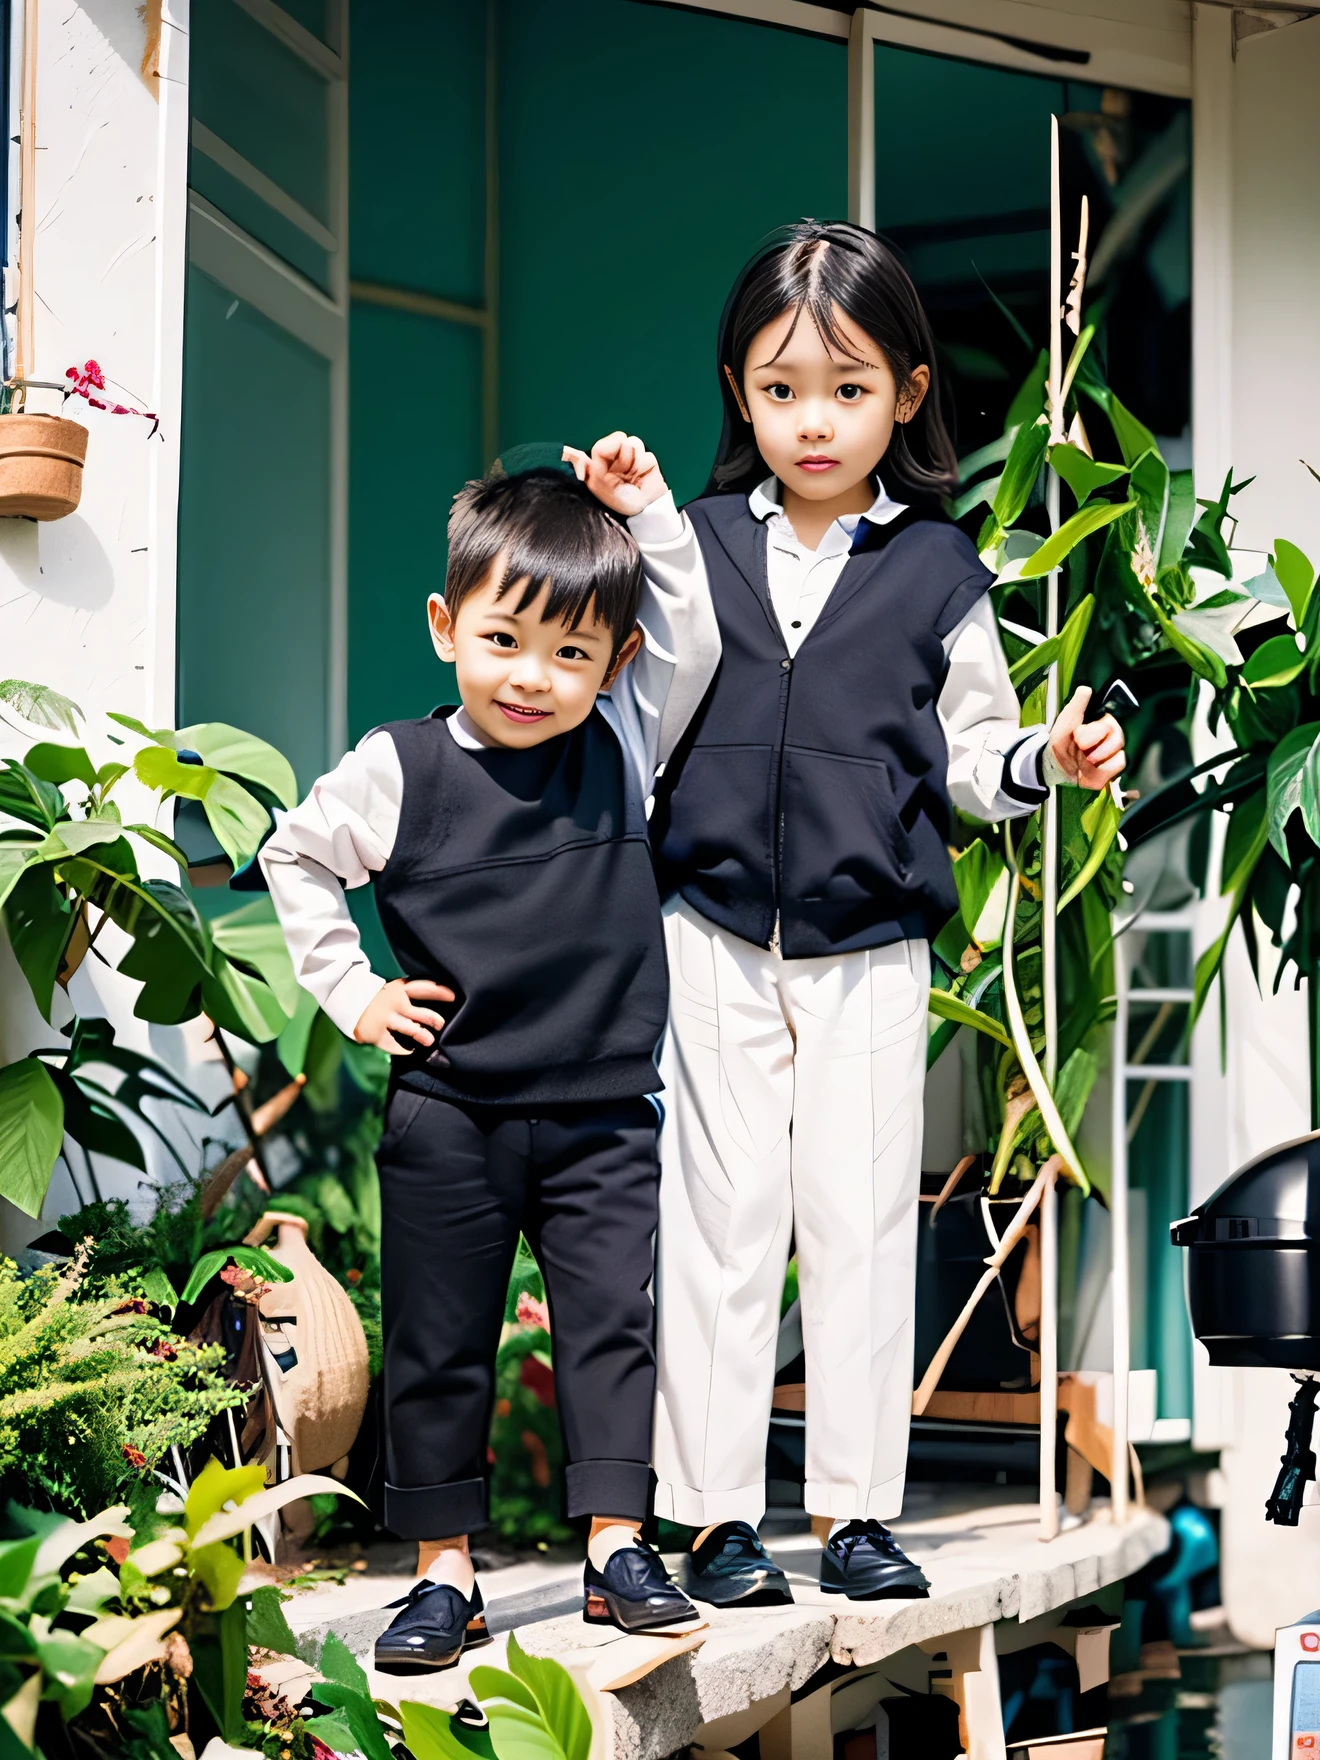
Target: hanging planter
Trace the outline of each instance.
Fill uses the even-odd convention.
[[[24,517],[41,521],[57,520],[75,511],[79,504],[89,431],[79,423],[58,416],[22,413],[0,415],[0,517]]]

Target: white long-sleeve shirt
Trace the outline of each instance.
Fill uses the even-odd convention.
[[[1024,730],[991,602],[985,595],[943,641],[948,668],[936,707],[949,750],[948,788],[956,807],[987,822],[1024,815],[1045,798],[1041,767],[1049,739],[1045,727]],[[748,505],[754,517],[767,523],[767,572],[770,597],[788,653],[794,656],[822,612],[847,563],[860,519],[884,525],[906,510],[881,491],[865,514],[843,516],[830,526],[813,552],[801,543],[782,509],[777,481],[772,476],[751,492]],[[666,495],[628,522],[641,550],[648,578],[677,592],[680,582],[706,581],[705,565],[693,526]],[[1050,764],[1050,780],[1060,780]]]
[[[375,729],[312,787],[304,802],[289,812],[276,812],[276,827],[259,857],[299,981],[349,1037],[365,1009],[387,980],[372,972],[345,898],[345,888],[362,886],[390,860],[398,830],[404,785],[397,751],[389,734]],[[658,771],[673,750],[704,695],[719,661],[720,637],[704,574],[690,569],[665,578],[646,575],[637,619],[644,635],[642,648],[597,705],[619,740],[648,798]],[[477,748],[483,743],[461,708],[445,723],[458,744]]]

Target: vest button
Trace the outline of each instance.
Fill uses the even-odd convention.
[[[791,670],[792,666],[792,661],[788,658],[781,659],[781,668],[786,671]]]

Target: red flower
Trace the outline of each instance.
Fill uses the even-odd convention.
[[[112,1312],[116,1315],[131,1314],[142,1315],[147,1314],[147,1303],[142,1298],[131,1298],[118,1305]]]
[[[147,1464],[145,1455],[138,1449],[130,1445],[124,1445],[121,1451],[124,1458],[135,1468],[144,1468]]]
[[[174,1344],[165,1339],[158,1339],[152,1347],[149,1354],[158,1359],[171,1362],[177,1360],[178,1351]]]
[[[517,1323],[534,1327],[549,1332],[550,1326],[547,1303],[532,1296],[527,1290],[520,1292],[517,1302],[515,1316]]]
[[[352,1285],[356,1285],[361,1281],[362,1273],[360,1269],[354,1268],[348,1270],[345,1274],[348,1282]]]
[[[543,1406],[551,1408],[555,1407],[555,1391],[553,1370],[532,1353],[522,1359],[519,1378],[522,1385],[530,1390]]]

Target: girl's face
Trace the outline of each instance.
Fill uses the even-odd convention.
[[[833,501],[866,483],[888,448],[895,423],[911,419],[929,386],[929,367],[914,366],[907,394],[900,400],[892,370],[876,344],[836,306],[833,319],[850,352],[832,351],[806,312],[787,311],[755,334],[747,354],[739,400],[761,455],[787,492],[812,501]]]

